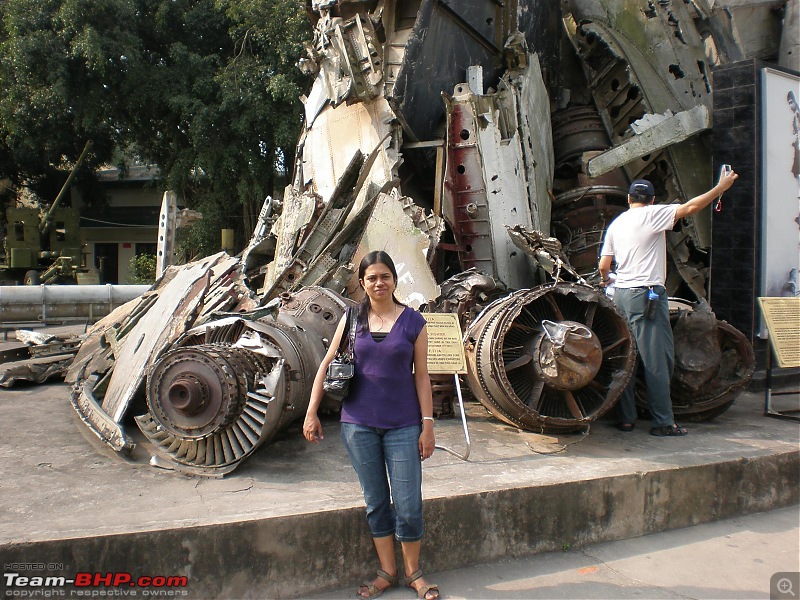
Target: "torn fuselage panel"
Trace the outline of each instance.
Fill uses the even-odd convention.
[[[456,85],[454,97],[446,98],[448,117],[446,170],[443,211],[454,232],[462,269],[474,267],[503,282],[506,286],[518,289],[531,284],[531,266],[526,256],[518,251],[506,233],[505,226],[532,222],[531,207],[529,200],[529,177],[520,136],[515,88],[506,88],[493,95],[480,95],[472,93],[466,84]]]
[[[389,98],[409,137],[414,140],[429,140],[435,131],[440,130],[445,115],[440,98],[441,93],[450,91],[460,82],[465,81],[467,69],[474,65],[483,66],[483,89],[494,85],[505,69],[500,60],[504,42],[514,29],[503,15],[504,6],[487,0],[460,0],[457,11],[450,3],[439,0],[422,0],[411,35],[407,37],[401,63],[397,67]]]
[[[355,211],[360,209],[370,191],[375,191],[396,177],[400,159],[396,148],[400,142],[395,126],[395,116],[385,99],[381,98],[370,102],[358,102],[350,105],[326,106],[305,134],[302,145],[298,150],[300,168],[294,183],[296,190],[312,190],[326,204],[343,175],[353,154],[358,151],[369,157],[374,151],[379,153],[371,167],[369,174],[356,200]]]
[[[317,71],[317,77],[310,95],[311,101],[306,103],[306,119],[309,127],[326,100],[336,106],[346,99],[351,102],[357,100],[363,101],[376,98],[382,93],[382,49],[375,32],[371,19],[365,14],[359,13],[348,19],[333,16],[325,10],[322,17],[316,22],[312,53],[300,64],[304,71]],[[316,61],[313,67],[309,65],[309,61]]]
[[[515,0],[500,3],[493,0],[423,0],[419,2],[388,2],[381,18],[387,33],[385,66],[386,74],[386,94],[399,118],[409,139],[416,141],[433,139],[441,132],[446,119],[445,110],[439,99],[442,93],[448,93],[465,80],[468,67],[478,65],[482,67],[483,89],[494,88],[507,66],[503,61],[503,49],[507,39],[516,31],[522,32],[529,48],[542,57],[545,69],[554,77],[558,67],[560,37],[555,35],[561,10],[559,3],[547,1],[522,2]],[[417,11],[412,11],[415,4],[419,7]]]
[[[437,297],[440,291],[428,264],[428,258],[438,240],[431,239],[432,228],[425,231],[420,229],[406,211],[403,201],[394,194],[380,194],[377,199],[371,216],[353,258],[353,263],[358,264],[364,255],[373,250],[384,250],[391,256],[398,273],[396,294],[401,301],[415,308]],[[356,300],[364,296],[355,276],[348,286],[348,296]]]

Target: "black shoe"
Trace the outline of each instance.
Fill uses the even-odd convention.
[[[650,434],[656,436],[684,436],[688,434],[688,430],[686,428],[682,427],[675,423],[671,426],[652,427],[650,430]]]

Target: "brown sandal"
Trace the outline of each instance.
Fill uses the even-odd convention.
[[[357,597],[365,599],[372,599],[377,598],[381,595],[388,589],[394,586],[397,582],[397,575],[393,576],[378,568],[377,573],[378,577],[388,582],[390,584],[382,589],[377,587],[371,582],[366,581],[362,583],[356,592]],[[361,593],[362,590],[366,590],[367,594],[365,595]]]
[[[416,589],[412,584],[413,582],[421,578],[423,574],[421,570],[418,570],[405,579],[405,584],[417,593],[418,598],[421,600],[436,600],[440,597],[440,593],[437,584],[428,584]],[[430,593],[436,594],[429,598],[428,595]]]

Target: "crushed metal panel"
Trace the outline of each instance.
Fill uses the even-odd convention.
[[[310,97],[305,100],[307,125],[312,124],[326,101],[337,105],[346,99],[363,101],[375,98],[381,93],[382,73],[382,49],[371,18],[364,12],[359,12],[349,18],[331,15],[326,9],[316,23],[313,43],[307,47],[307,56],[298,63],[303,72],[317,74]]]
[[[263,286],[264,276],[267,272],[266,265],[274,258],[277,245],[277,240],[271,231],[277,217],[273,216],[276,204],[271,196],[267,196],[263,204],[253,232],[249,242],[242,254],[242,271],[248,279],[248,287],[255,290]]]
[[[323,202],[327,203],[344,173],[354,153],[359,151],[367,157],[377,148],[379,153],[358,196],[355,209],[359,210],[371,188],[379,188],[396,177],[399,164],[399,156],[393,142],[395,116],[384,98],[369,102],[360,102],[350,105],[326,106],[306,134],[302,149],[301,166],[305,185],[310,184],[314,192],[319,195]]]
[[[445,214],[453,227],[460,248],[459,252],[462,268],[476,267],[497,278],[509,287],[517,289],[531,285],[531,265],[526,255],[519,252],[506,234],[505,225],[528,224],[532,222],[527,165],[523,153],[518,117],[516,87],[506,87],[491,95],[474,95],[466,84],[456,85],[454,97],[448,99],[447,164]]]
[[[328,101],[325,82],[325,76],[322,72],[318,72],[317,77],[308,96],[302,95],[300,99],[304,106],[305,114],[305,119],[307,126],[311,126],[314,122],[317,116]]]
[[[511,16],[506,13],[516,2],[504,6],[489,0],[458,0],[458,8],[453,7],[454,2],[438,0],[423,0],[415,19],[412,36],[408,40],[391,89],[393,106],[400,117],[407,134],[414,140],[429,140],[444,119],[444,111],[440,101],[440,94],[451,90],[464,79],[467,68],[473,65],[482,65],[484,77],[483,86],[485,90],[497,81],[503,70],[498,58],[502,53],[502,44],[517,25],[509,23]]]
[[[463,269],[475,268],[498,278],[497,274],[488,203],[488,196],[483,175],[480,152],[478,148],[476,132],[477,127],[475,111],[469,101],[461,102],[446,96],[447,112],[447,147],[446,170],[442,209],[445,217],[453,230],[459,253],[459,260]],[[456,86],[456,92],[460,94],[468,93],[466,85]]]
[[[224,254],[210,270],[210,284],[202,299],[202,307],[199,314],[199,319],[212,312],[237,312],[249,310],[258,305],[257,298],[247,286],[244,281],[243,264],[240,257],[232,257]]]
[[[321,286],[332,290],[337,293],[342,293],[353,273],[355,268],[352,264],[353,255],[357,248],[357,240],[361,239],[375,206],[374,200],[362,208],[339,232],[309,266],[307,270],[291,290],[295,290],[302,285]],[[436,242],[433,242],[431,247],[435,247]]]
[[[177,193],[170,191],[165,191],[163,197],[159,216],[158,235],[156,277],[160,277],[165,272],[166,268],[172,264],[174,257],[174,248],[176,225],[177,199]]]
[[[519,113],[519,133],[527,174],[531,216],[531,223],[522,223],[541,231],[550,231],[551,224],[552,184],[554,174],[553,145],[549,97],[543,78],[538,55],[530,53],[527,56],[527,66],[523,73],[516,75],[508,74],[503,78],[507,85],[515,85],[519,99],[517,106]]]
[[[17,330],[15,334],[16,338],[27,345],[19,347],[14,347],[8,350],[0,351],[0,386],[11,387],[18,381],[28,381],[36,383],[43,383],[51,378],[59,377],[63,378],[76,355],[83,338],[72,335],[55,335],[29,330]]]
[[[210,271],[225,254],[220,253],[181,269],[163,290],[155,303],[125,338],[120,354],[116,356],[116,362],[121,368],[112,373],[102,404],[104,410],[116,423],[121,420],[130,402],[142,382],[149,364],[167,344],[178,337],[193,319],[203,299],[203,293],[208,289]]]
[[[494,250],[495,268],[494,273],[509,287],[517,289],[531,285],[531,266],[526,256],[519,253],[507,235],[505,226],[532,222],[528,192],[526,170],[517,121],[516,96],[498,91],[498,104],[490,103],[480,108],[480,114],[475,114],[477,127],[473,130],[476,134],[486,192],[492,243]],[[502,131],[501,121],[508,123],[509,130]],[[455,101],[462,100],[456,96]]]
[[[376,98],[382,91],[379,86],[383,78],[381,59],[382,49],[376,35],[371,19],[362,14],[357,14],[352,18],[334,25],[334,37],[344,73],[351,83],[350,94],[362,101],[366,101]]]
[[[265,274],[263,286],[258,293],[263,293],[273,285],[276,277],[283,272],[292,261],[301,232],[307,225],[313,221],[317,207],[318,197],[313,194],[303,194],[295,193],[291,186],[286,187],[282,212],[273,226],[273,233],[277,240],[274,261],[268,266]]]
[[[284,292],[294,288],[307,272],[309,267],[341,229],[355,202],[355,195],[364,181],[365,171],[369,171],[379,153],[375,151],[368,161],[358,149],[351,159],[330,198],[319,213],[314,222],[305,234],[303,239],[290,261],[263,296],[262,300],[274,298]]]
[[[403,197],[399,199],[403,207],[404,212],[409,216],[416,227],[428,235],[430,242],[430,247],[435,249],[439,240],[445,229],[445,223],[444,219],[432,213],[428,213],[425,209],[415,204],[411,198],[407,197]]]
[[[42,332],[38,332],[30,330],[20,329],[15,332],[15,337],[22,342],[29,345],[43,345],[57,340],[56,336]]]
[[[64,379],[68,383],[75,383],[81,379],[88,379],[93,372],[98,371],[92,368],[101,355],[107,357],[108,367],[102,371],[104,372],[113,365],[113,354],[116,348],[112,342],[117,332],[124,331],[124,327],[132,327],[158,299],[158,289],[170,282],[175,271],[166,270],[165,277],[155,284],[150,292],[145,292],[142,296],[115,308],[112,312],[93,325],[87,333]]]
[[[711,128],[711,113],[705,105],[698,105],[697,107],[675,114],[670,111],[664,115],[648,115],[630,125],[636,134],[612,149],[588,160],[587,165],[587,174],[591,177],[598,177],[637,159],[683,141]],[[640,124],[645,125],[642,129]]]
[[[710,90],[702,40],[683,1],[649,2],[605,0],[568,0],[570,13],[565,16],[567,31],[574,43],[592,45],[596,42],[608,44],[617,56],[626,60],[640,85],[640,91],[646,95],[652,113],[662,113],[671,108],[675,112],[692,108],[700,103],[710,105]],[[604,96],[598,104],[604,106],[619,105],[619,92],[629,93],[626,88],[603,90]],[[611,66],[600,54],[593,54],[589,60],[593,71],[602,65]],[[584,56],[589,56],[582,47],[579,51]],[[593,88],[599,82],[590,80],[590,84]]]
[[[585,283],[580,274],[571,267],[569,259],[564,252],[560,241],[556,238],[546,236],[537,230],[529,230],[522,226],[518,225],[513,227],[507,227],[508,234],[515,245],[527,254],[557,282],[561,280],[563,274],[570,273],[579,283]]]
[[[135,446],[134,442],[124,431],[118,422],[114,421],[102,408],[93,394],[93,390],[97,382],[98,377],[94,376],[77,384],[73,388],[71,396],[71,403],[81,419],[93,433],[117,452],[129,453]]]
[[[445,120],[445,109],[439,100],[441,93],[448,93],[464,79],[467,68],[479,64],[483,71],[483,90],[495,86],[506,67],[503,63],[503,46],[510,35],[516,31],[522,32],[530,49],[543,57],[544,65],[555,79],[558,67],[560,36],[556,34],[561,9],[559,3],[548,0],[522,2],[515,0],[500,2],[493,0],[421,0],[417,13],[409,15],[409,3],[396,2],[388,3],[382,17],[387,39],[384,66],[386,81],[385,92],[397,114],[409,139],[416,141],[433,139]]]
[[[403,205],[397,198],[387,194],[380,194],[352,262],[357,265],[366,253],[376,250],[384,250],[392,257],[398,273],[397,296],[403,302],[415,308],[437,297],[440,291],[428,263],[428,256],[432,249],[429,236],[415,226],[411,218],[404,211]],[[348,287],[348,296],[355,298],[363,296],[355,276]]]
[[[50,356],[38,358],[31,358],[21,361],[0,364],[0,386],[8,388],[20,381],[27,381],[35,383],[43,383],[52,378],[58,377],[63,378],[75,354],[70,354]]]

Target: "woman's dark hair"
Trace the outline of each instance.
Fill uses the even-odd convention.
[[[363,280],[367,268],[375,264],[383,264],[390,270],[396,286],[398,278],[397,272],[394,263],[389,254],[381,250],[378,250],[367,253],[362,259],[359,265],[358,274],[359,281]],[[365,294],[365,297],[359,305],[357,316],[357,322],[361,331],[368,329],[368,316],[371,303],[369,296]],[[395,304],[406,306],[397,299],[393,292],[392,297]]]

